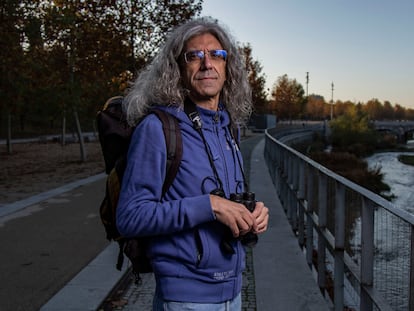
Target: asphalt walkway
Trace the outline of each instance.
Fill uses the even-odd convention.
[[[250,178],[251,190],[255,192],[258,199],[264,201],[270,210],[270,221],[268,231],[260,236],[258,245],[248,254],[247,271],[244,278],[246,291],[243,296],[244,310],[273,311],[283,310],[296,311],[319,311],[330,310],[327,302],[321,294],[310,269],[306,263],[305,258],[291,229],[270,179],[263,155],[264,143],[263,138],[252,151],[250,162]],[[112,243],[42,307],[40,311],[69,311],[104,310],[103,303],[109,296],[114,295],[113,289],[118,285],[122,278],[124,281],[120,299],[112,305],[112,310],[151,310],[152,295],[154,288],[153,274],[144,274],[141,285],[137,286],[128,281],[125,285],[125,276],[129,272],[125,267],[122,273],[115,269],[115,262],[118,251],[116,243]]]

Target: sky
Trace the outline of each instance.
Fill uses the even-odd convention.
[[[279,76],[287,75],[289,79],[294,79],[303,86],[304,90],[308,87],[308,94],[322,95],[326,101],[339,100],[365,103],[372,99],[377,99],[381,102],[388,101],[393,105],[398,104],[406,108],[414,108],[414,0],[250,0],[204,0],[201,16],[211,16],[219,20],[231,33],[238,43],[251,45],[254,59],[260,63],[267,82],[266,89],[272,90]],[[306,86],[306,72],[309,72],[309,81]]]

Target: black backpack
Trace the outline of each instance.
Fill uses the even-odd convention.
[[[127,124],[125,114],[122,107],[123,97],[118,96],[108,99],[103,108],[97,115],[97,126],[100,142],[105,163],[105,170],[108,175],[106,182],[106,189],[105,196],[100,206],[100,216],[106,232],[106,238],[109,240],[117,241],[119,245],[119,252],[116,266],[118,270],[122,269],[125,254],[131,262],[133,271],[136,278],[135,283],[140,281],[139,273],[153,272],[146,254],[146,238],[126,238],[120,235],[116,226],[116,211],[122,179],[127,162],[126,157],[131,137],[134,129]],[[166,142],[167,154],[167,171],[166,178],[163,185],[163,194],[167,191],[174,179],[178,170],[182,156],[182,140],[180,128],[177,119],[169,113],[156,109],[151,110],[161,121]]]

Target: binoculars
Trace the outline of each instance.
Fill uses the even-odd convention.
[[[251,213],[255,208],[256,201],[254,192],[245,192],[243,193],[234,193],[230,194],[229,200],[243,204]],[[229,230],[223,238],[221,243],[221,247],[223,251],[230,254],[234,254],[235,252],[232,246],[231,242],[235,239]],[[239,238],[244,246],[252,247],[256,245],[258,241],[258,235],[251,232],[244,235],[239,237]],[[224,197],[224,192],[220,190],[216,190],[211,192],[211,193],[219,196]]]
[[[234,193],[233,192],[230,196],[230,200],[236,202],[243,204],[250,212],[254,212],[256,202],[255,197],[255,193],[253,192],[245,192],[240,194]],[[256,245],[258,241],[258,235],[251,232],[248,232],[248,233],[242,236],[241,237],[241,241],[243,245],[250,247],[252,247]]]

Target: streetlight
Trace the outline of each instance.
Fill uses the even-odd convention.
[[[333,118],[333,94],[334,88],[334,84],[332,81],[331,86],[331,104],[330,117],[331,121]]]
[[[308,97],[308,90],[309,76],[309,72],[306,72],[306,97]]]
[[[309,76],[309,72],[306,72],[306,103],[307,109],[309,109],[308,104],[309,106],[308,90]]]

